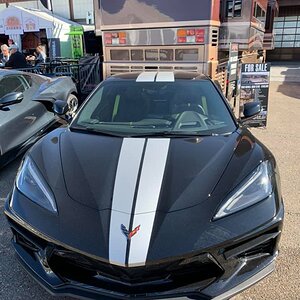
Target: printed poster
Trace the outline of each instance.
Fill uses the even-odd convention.
[[[247,125],[254,127],[266,127],[267,123],[268,109],[269,91],[270,75],[270,63],[265,63],[263,64],[242,64],[241,73],[240,101],[240,106],[242,110],[244,103],[258,101],[261,105],[261,111],[259,115],[252,119],[247,121]]]

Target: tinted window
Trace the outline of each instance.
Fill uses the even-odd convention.
[[[0,97],[2,97],[7,94],[9,93],[16,92],[24,92],[26,88],[26,86],[22,80],[17,76],[6,76],[8,77],[4,77],[0,82]]]
[[[161,49],[160,52],[160,60],[163,61],[173,61],[173,49]]]
[[[97,130],[107,131],[123,135],[157,134],[161,132],[165,132],[177,134],[181,132],[192,134],[224,134],[235,130],[235,124],[224,101],[210,81],[190,81],[184,80],[172,82],[138,82],[125,80],[127,81],[116,81],[104,82],[85,105],[73,122],[71,127],[87,128]]]
[[[157,61],[158,59],[158,50],[154,49],[148,49],[150,50],[145,50],[145,59],[151,61]]]
[[[265,20],[266,13],[265,12],[261,6],[257,3],[256,2],[254,13],[254,17],[255,17],[260,20],[263,21]]]
[[[127,60],[128,62],[129,58],[129,50],[112,50],[110,51],[111,59],[112,60]]]
[[[23,79],[25,80],[28,85],[28,86],[32,86],[33,82],[32,84],[32,78],[28,75],[22,75]]]
[[[131,60],[134,61],[143,61],[144,59],[144,57],[143,50],[139,49],[135,50],[131,50]]]
[[[233,18],[234,17],[241,17],[242,5],[242,1],[240,0],[228,0],[226,4],[226,16],[229,17]]]
[[[176,49],[175,52],[175,60],[178,61],[198,61],[198,49]]]

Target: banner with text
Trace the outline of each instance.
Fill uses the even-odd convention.
[[[250,102],[260,102],[261,107],[261,111],[259,115],[252,119],[246,122],[250,127],[265,127],[267,124],[268,104],[269,96],[270,66],[269,62],[264,64],[242,64],[241,73],[240,101],[240,107],[242,108],[245,103]]]

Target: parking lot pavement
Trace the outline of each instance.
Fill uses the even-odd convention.
[[[269,117],[268,122],[267,129],[253,129],[252,131],[274,154],[279,165],[282,189],[285,205],[285,219],[282,237],[280,244],[280,253],[278,258],[276,271],[263,281],[234,298],[236,300],[276,299],[281,300],[300,299],[300,235],[299,231],[300,225],[300,141],[300,90],[299,83],[292,83],[274,82],[271,84]]]
[[[234,300],[268,300],[272,299],[281,300],[289,300],[300,299],[300,236],[299,232],[300,224],[300,193],[299,184],[300,178],[300,91],[299,84],[292,83],[272,82],[271,87],[269,117],[267,129],[252,129],[253,133],[272,150],[278,162],[281,174],[282,190],[285,202],[286,215],[282,239],[280,243],[280,255],[278,259],[276,271],[267,278],[248,290],[234,298]],[[22,268],[13,254],[12,248],[10,243],[11,235],[3,214],[4,199],[11,189],[20,160],[19,159],[0,171],[0,300],[28,299],[39,300],[69,300],[73,298],[65,297],[54,298],[48,295]]]
[[[0,171],[0,300],[17,300],[15,299],[25,300],[29,299],[36,300],[70,300],[73,298],[63,297],[52,297],[27,274],[17,260],[16,256],[13,253],[13,249],[11,243],[11,238],[12,236],[7,224],[3,211],[4,201],[7,195],[10,191],[13,184],[16,172],[20,163],[21,159],[19,158]]]

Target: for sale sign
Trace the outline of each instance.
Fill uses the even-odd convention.
[[[253,119],[247,121],[247,124],[252,127],[265,127],[267,124],[268,106],[269,92],[270,70],[270,66],[269,62],[264,64],[242,64],[241,71],[241,77],[240,100],[241,109],[245,103],[252,102],[260,102],[261,108],[262,108],[260,114]]]

